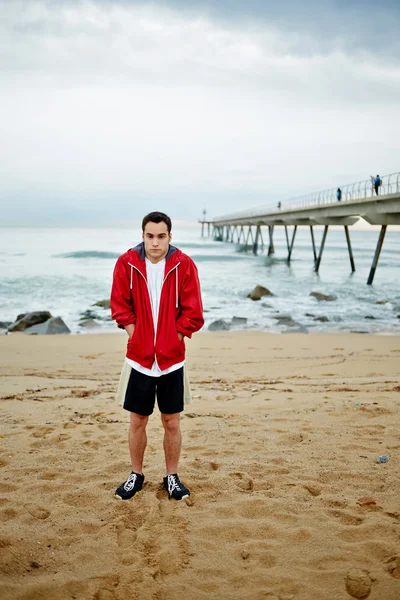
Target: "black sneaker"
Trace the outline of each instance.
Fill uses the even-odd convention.
[[[122,500],[127,500],[133,497],[138,491],[142,490],[143,485],[144,481],[144,475],[142,475],[132,472],[129,476],[127,480],[119,487],[117,489],[115,493],[116,497]]]
[[[163,478],[164,487],[168,492],[169,498],[173,498],[177,501],[190,496],[190,492],[181,482],[177,474],[171,474]]]

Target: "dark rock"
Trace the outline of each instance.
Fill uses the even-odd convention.
[[[80,321],[88,319],[101,319],[101,317],[94,311],[89,309],[85,311],[80,313],[81,314]]]
[[[229,330],[230,328],[230,324],[226,321],[222,319],[220,319],[213,322],[208,326],[208,330],[213,331],[218,331]]]
[[[67,334],[71,331],[60,317],[52,317],[46,321],[25,329],[23,333],[32,335],[39,334],[44,334],[48,335],[55,334]]]
[[[310,317],[315,317],[315,314],[309,313],[305,313],[305,316]]]
[[[79,326],[83,328],[92,329],[98,328],[102,325],[93,319],[85,319],[87,320],[80,321]]]
[[[316,298],[319,301],[333,301],[337,299],[337,297],[333,295],[327,295],[317,292],[311,292],[309,295]]]
[[[329,318],[325,316],[320,316],[322,317],[317,317],[313,319],[314,321],[323,322],[329,322]]]
[[[247,322],[247,318],[243,317],[239,317],[235,316],[232,319],[231,324],[234,325],[239,325],[246,324]]]
[[[23,331],[27,328],[46,321],[52,317],[51,313],[47,311],[35,311],[33,312],[25,313],[23,316],[19,315],[20,318],[16,318],[18,319],[8,327],[9,332]]]
[[[248,295],[247,297],[252,299],[253,301],[257,301],[261,299],[261,297],[268,296],[273,296],[274,294],[264,287],[259,285],[257,285]]]
[[[371,315],[368,315],[363,318],[370,320],[374,320],[376,319],[375,317]]]
[[[107,309],[111,308],[110,307],[110,301],[109,299],[106,299],[98,301],[92,305],[95,306],[101,307]]]
[[[377,305],[384,305],[388,303],[388,301],[386,300],[379,300],[374,303]]]
[[[277,320],[279,325],[295,326],[297,324],[290,315],[281,315],[277,314],[279,315],[272,317]]]
[[[399,315],[398,313],[397,318],[400,319],[400,314]]]

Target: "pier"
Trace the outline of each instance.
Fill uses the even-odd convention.
[[[381,229],[367,282],[370,286],[373,282],[387,229],[391,225],[400,225],[400,172],[382,176],[377,195],[373,182],[373,178],[341,187],[340,201],[337,195],[337,188],[324,190],[287,201],[278,202],[272,206],[220,216],[208,221],[204,210],[200,222],[202,226],[201,236],[211,236],[217,241],[243,243],[246,247],[250,246],[255,255],[266,246],[269,257],[275,253],[273,238],[275,227],[284,227],[288,251],[287,260],[291,260],[298,227],[309,227],[311,240],[315,271],[319,271],[330,225],[343,226],[349,255],[350,267],[353,273],[356,268],[351,243],[349,228],[362,218],[372,225],[380,225]],[[324,227],[320,247],[316,248],[314,232],[316,226]],[[268,228],[268,235],[264,244],[265,229]]]

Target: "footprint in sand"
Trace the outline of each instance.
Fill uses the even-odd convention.
[[[235,478],[237,487],[244,491],[253,491],[254,487],[254,484],[253,479],[244,473],[240,472],[233,472],[235,473],[230,473],[230,477]]]
[[[30,504],[26,504],[25,508],[29,514],[38,519],[43,520],[47,519],[50,515],[50,511],[45,508],[38,506],[40,505]]]
[[[400,579],[400,556],[394,556],[389,559],[386,564],[387,571],[389,572],[392,577],[396,579]]]

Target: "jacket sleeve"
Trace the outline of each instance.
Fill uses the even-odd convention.
[[[184,273],[179,295],[179,311],[176,326],[177,331],[189,338],[204,325],[204,321],[200,285],[197,268],[192,260],[188,257],[186,272]]]
[[[116,321],[119,328],[123,329],[127,325],[136,323],[136,316],[133,307],[133,301],[130,286],[130,280],[127,266],[121,256],[117,261],[114,270],[112,287],[110,300],[112,319]]]

